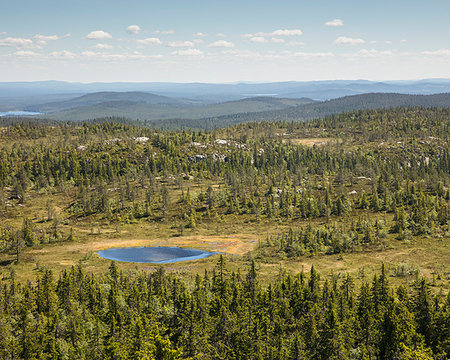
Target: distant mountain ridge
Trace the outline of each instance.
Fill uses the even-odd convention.
[[[356,110],[413,106],[450,108],[450,92],[446,93],[430,95],[415,95],[392,93],[372,93],[342,97],[337,99],[319,102],[306,98],[295,99],[261,96],[207,105],[200,105],[187,99],[173,99],[149,93],[135,92],[118,93],[114,92],[100,92],[49,104],[43,104],[41,108],[30,107],[30,110],[50,108],[63,110],[38,116],[49,120],[80,121],[114,117],[140,121],[153,127],[171,129],[189,128],[202,129],[207,129],[254,121],[303,121]],[[63,107],[84,105],[72,108]]]
[[[199,128],[210,129],[216,127],[225,127],[235,124],[256,121],[282,121],[286,122],[295,121],[304,121],[336,114],[357,110],[397,107],[406,107],[413,106],[450,108],[450,93],[446,93],[430,95],[415,95],[388,93],[371,93],[360,95],[348,96],[327,101],[301,105],[280,110],[266,111],[255,113],[240,113],[229,115],[192,120],[186,119],[173,119],[161,121],[155,121],[148,123],[152,126],[159,128]]]
[[[58,120],[80,121],[103,117],[124,117],[132,119],[151,120],[167,119],[177,117],[195,119],[211,116],[219,116],[245,112],[249,113],[272,110],[278,110],[311,103],[316,101],[306,98],[294,99],[263,97],[250,98],[227,102],[205,105],[186,99],[171,98],[143,92],[101,92],[86,95],[65,101],[31,106],[25,110],[46,113],[42,117]]]
[[[416,95],[392,93],[373,93],[349,96],[313,104],[308,104],[284,110],[279,112],[279,116],[283,116],[287,118],[306,120],[354,110],[371,109],[410,106],[439,107],[450,107],[450,93],[446,93],[429,95]]]
[[[72,83],[60,81],[20,82],[0,82],[0,98],[72,93],[70,94],[83,94],[108,91],[123,92],[135,91],[140,92],[148,92],[163,96],[192,99],[208,103],[214,103],[252,97],[262,94],[269,94],[274,97],[295,98],[307,97],[318,100],[327,100],[344,96],[376,92],[382,92],[412,94],[432,94],[450,92],[450,79],[422,79],[424,80],[404,81],[333,80],[315,81],[296,81],[261,83],[244,82],[223,84],[201,83],[175,83],[153,82],[131,83],[122,82],[98,83]]]

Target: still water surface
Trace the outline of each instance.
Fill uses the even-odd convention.
[[[20,111],[10,111],[6,112],[0,112],[0,117],[18,116],[19,116],[38,115],[42,113],[38,112]]]
[[[128,248],[115,248],[104,250],[98,252],[99,256],[106,259],[118,261],[142,263],[169,263],[206,258],[215,254],[214,252],[210,252],[194,249],[188,249],[176,247],[132,247]]]

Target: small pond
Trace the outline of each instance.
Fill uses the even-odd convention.
[[[200,259],[208,257],[217,253],[213,252],[209,252],[195,249],[188,249],[176,247],[131,247],[127,248],[114,248],[103,250],[98,252],[99,256],[106,259],[117,261],[141,263],[171,263],[175,262]]]

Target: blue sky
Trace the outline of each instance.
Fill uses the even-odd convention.
[[[372,80],[438,78],[450,78],[450,0],[407,1],[403,0],[379,1],[352,0],[238,1],[209,1],[94,0],[60,1],[0,0],[0,81],[60,80],[86,82],[103,81],[132,81],[211,82],[313,80],[336,79],[368,79]]]

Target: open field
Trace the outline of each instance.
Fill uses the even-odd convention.
[[[281,270],[294,274],[302,271],[309,271],[312,264],[325,278],[351,273],[358,282],[370,279],[372,275],[378,272],[383,262],[390,274],[394,275],[395,269],[404,266],[418,271],[417,275],[424,276],[438,289],[449,291],[450,267],[450,251],[448,240],[431,237],[414,238],[410,243],[392,239],[378,246],[351,253],[328,255],[275,258],[265,256],[264,243],[268,235],[297,226],[307,226],[309,222],[297,221],[279,223],[263,220],[257,223],[250,217],[245,218],[230,218],[216,224],[205,223],[192,230],[186,228],[184,236],[179,236],[177,229],[166,223],[149,223],[145,221],[122,225],[117,230],[114,225],[81,223],[75,226],[64,225],[62,232],[66,233],[73,227],[74,241],[42,245],[36,248],[25,249],[20,264],[3,266],[1,270],[4,276],[8,276],[8,272],[13,268],[18,279],[31,280],[44,268],[53,269],[56,273],[81,263],[87,272],[102,273],[109,267],[111,261],[100,258],[96,253],[100,250],[116,247],[163,246],[175,246],[200,249],[225,254],[230,271],[248,267],[250,257],[257,261],[259,277],[265,281],[276,279]],[[206,259],[158,265],[127,263],[121,262],[117,264],[122,271],[133,271],[138,270],[153,271],[162,265],[167,271],[179,274],[182,278],[193,279],[197,273],[203,274],[204,270],[213,271],[217,261],[217,255]],[[393,284],[407,283],[416,277],[415,273],[389,277]],[[4,262],[13,257],[3,254],[1,258]]]

